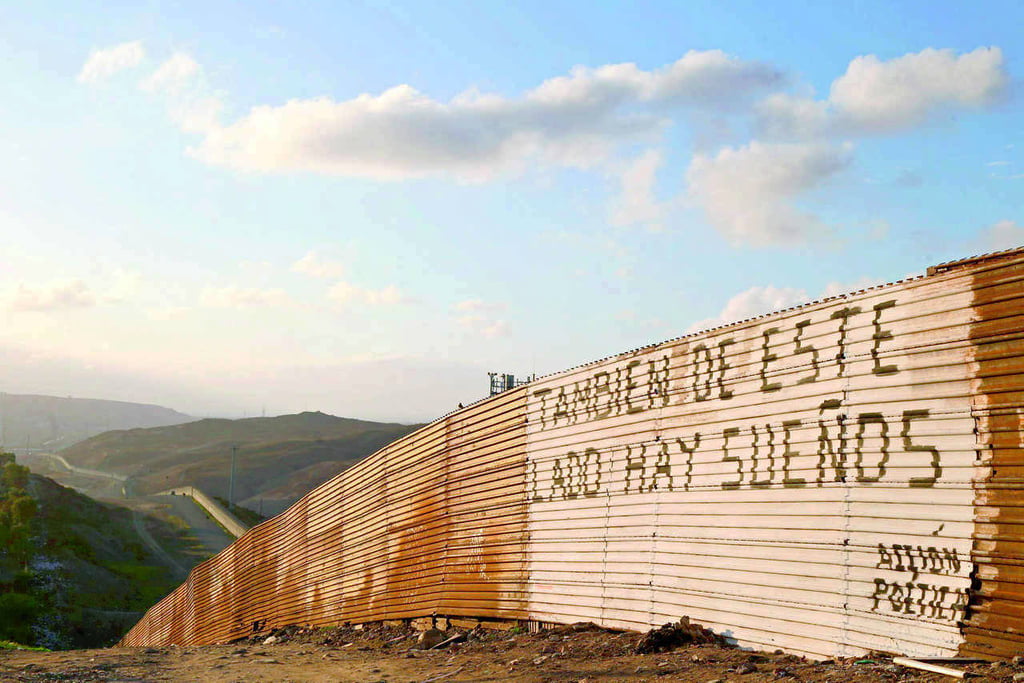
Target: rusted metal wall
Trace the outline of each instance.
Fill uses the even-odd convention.
[[[404,437],[315,489],[282,514],[254,528],[215,557],[194,568],[187,581],[150,610],[123,640],[124,645],[195,644],[226,641],[287,624],[327,625],[439,614],[526,618],[525,390],[518,389],[462,410]]]
[[[1024,261],[1018,252],[934,269],[929,272],[939,273],[949,270],[970,272],[974,318],[970,336],[973,347],[972,407],[979,443],[979,468],[974,482],[976,491],[974,506],[976,524],[973,554],[975,584],[965,630],[964,653],[987,656],[1005,657],[1020,654],[1024,648],[1024,479],[1024,293]]]
[[[1017,651],[1024,639],[1024,519],[1019,488],[1024,462],[1021,356],[1024,349],[1024,254],[1012,252],[935,267],[927,276],[834,298],[648,347],[559,373],[460,410],[396,442],[313,491],[288,511],[251,531],[217,557],[199,566],[179,589],[152,609],[123,641],[129,645],[222,641],[284,624],[324,625],[436,614],[562,622],[585,620],[638,630],[686,615],[748,645],[830,657],[878,648],[922,657],[966,652],[997,656]]]

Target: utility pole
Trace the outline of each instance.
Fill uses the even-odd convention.
[[[230,474],[229,485],[228,508],[230,511],[234,506],[234,488],[236,464],[236,460],[238,448],[237,445],[231,447],[232,452]]]

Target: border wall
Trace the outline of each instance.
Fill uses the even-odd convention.
[[[200,507],[218,524],[230,535],[236,538],[242,537],[249,528],[225,507],[201,490],[193,486],[186,486],[166,490],[152,495],[182,495],[190,497]]]
[[[642,630],[685,615],[747,646],[830,658],[876,649],[918,656],[1011,656],[1024,646],[1024,249],[935,266],[926,275],[829,299],[635,350],[551,375],[452,413],[386,447],[318,487],[282,514],[250,530],[220,554],[195,568],[186,582],[150,610],[122,641],[125,646],[223,642],[287,624],[331,625],[438,615],[567,623],[579,621]]]

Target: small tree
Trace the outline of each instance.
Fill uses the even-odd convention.
[[[42,610],[42,605],[32,596],[20,593],[7,593],[0,596],[0,639],[6,639],[22,644],[33,644],[32,625]]]
[[[0,475],[0,479],[8,495],[16,491],[23,491],[27,487],[29,475],[29,469],[12,461],[4,464],[2,475]]]
[[[26,569],[33,552],[31,526],[38,509],[38,502],[27,493],[29,474],[28,468],[18,465],[10,454],[2,454],[0,460],[3,464],[0,470],[0,551]]]
[[[28,526],[35,517],[38,507],[37,501],[30,496],[22,494],[9,497],[8,502],[10,513],[10,517],[12,526],[23,525]]]

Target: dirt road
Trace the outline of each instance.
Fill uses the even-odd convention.
[[[415,649],[417,634],[409,629],[380,626],[359,630],[348,628],[284,632],[278,642],[266,643],[264,636],[229,645],[177,648],[118,649],[46,653],[26,652],[0,652],[0,681],[248,681],[428,683],[475,681],[479,682],[630,683],[661,681],[684,681],[694,683],[765,683],[773,680],[816,683],[939,682],[953,679],[898,666],[885,656],[860,657],[821,663],[787,655],[754,653],[715,645],[689,645],[667,652],[640,655],[633,652],[640,634],[608,632],[590,627],[565,627],[537,634],[502,631],[471,631],[467,641],[428,651]],[[980,663],[960,666],[977,674],[977,683],[1009,683],[1024,670],[1022,665]]]

